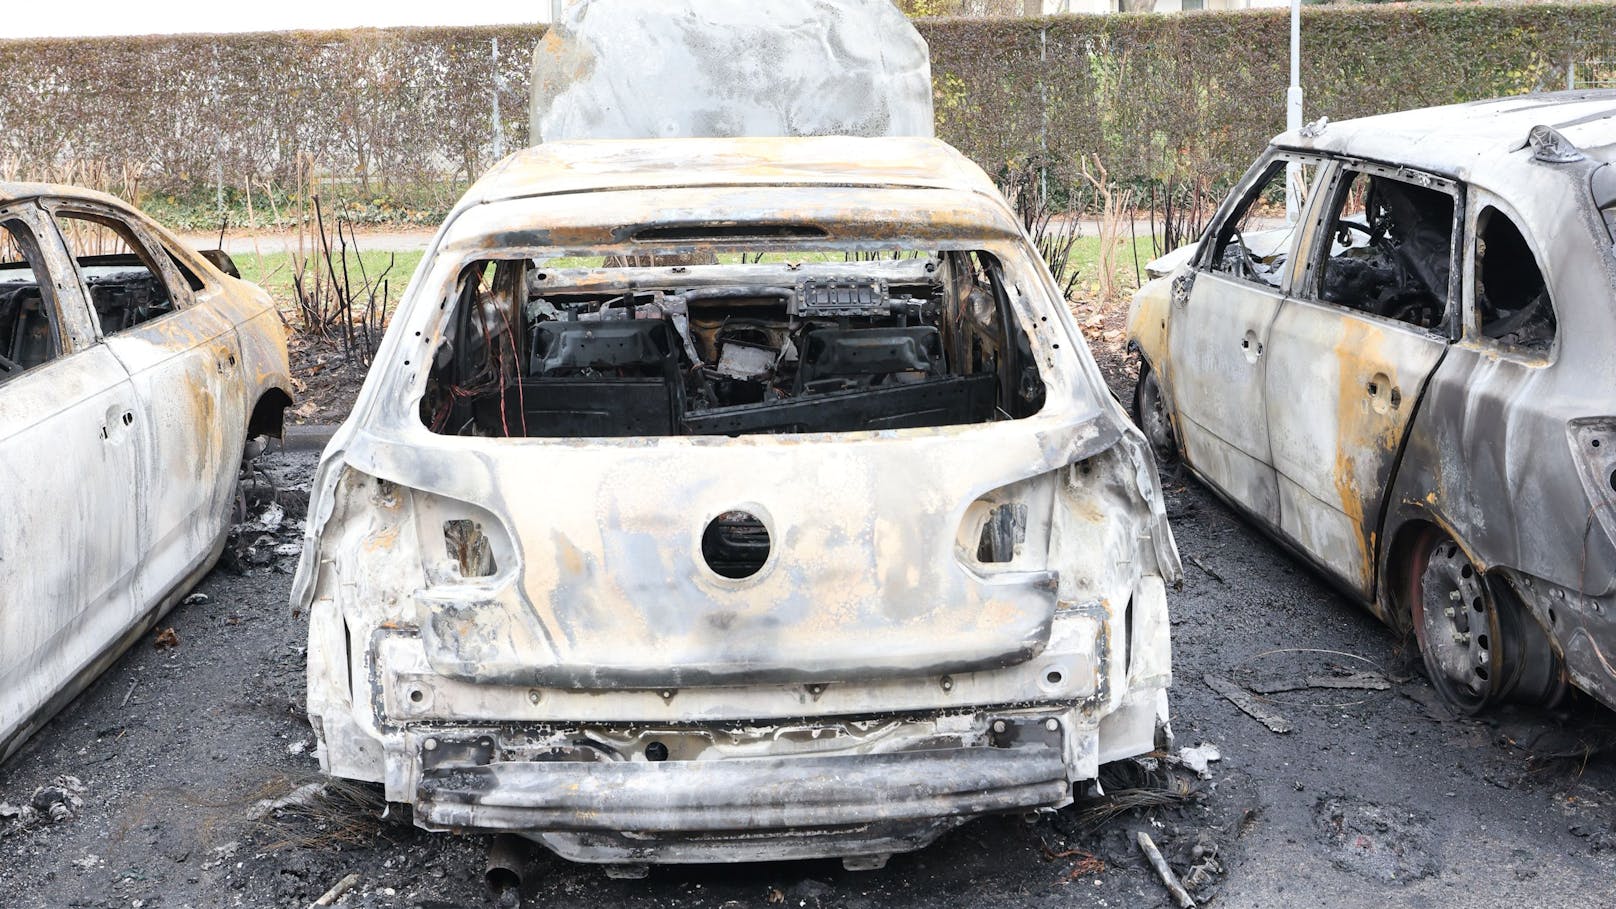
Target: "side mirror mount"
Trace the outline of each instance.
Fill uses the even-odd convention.
[[[221,249],[212,249],[208,250],[199,250],[200,254],[211,264],[226,275],[238,279],[242,278],[240,272],[230,255]]]
[[[1188,269],[1175,276],[1171,286],[1171,299],[1176,306],[1181,309],[1186,307],[1189,300],[1196,273],[1192,269]]]

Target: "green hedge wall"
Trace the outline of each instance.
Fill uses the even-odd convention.
[[[28,177],[72,159],[141,167],[144,187],[173,193],[270,179],[285,186],[305,156],[326,173],[376,188],[464,182],[491,164],[494,96],[498,97],[509,148],[525,142],[528,65],[543,26],[525,26],[106,39],[0,41],[0,173]],[[1224,13],[933,20],[917,23],[932,47],[939,133],[992,172],[1013,160],[1039,157],[1059,172],[1087,153],[1098,154],[1114,180],[1225,180],[1241,171],[1269,136],[1283,129],[1288,60],[1288,14],[1283,9]],[[1616,59],[1616,5],[1490,5],[1311,7],[1302,14],[1307,117],[1335,118],[1564,86],[1568,64],[1593,74]]]
[[[216,184],[240,188],[248,178],[291,182],[301,156],[309,156],[322,171],[384,187],[474,176],[490,164],[494,86],[510,141],[525,142],[528,69],[542,27],[514,27],[371,30],[0,42],[0,167],[25,176],[67,159],[142,165],[146,187],[174,191]],[[491,49],[498,40],[498,67]]]
[[[1289,15],[1287,9],[1168,15],[1063,16],[1029,20],[937,21],[923,27],[932,49],[940,129],[960,149],[988,168],[1017,157],[1044,154],[1057,168],[1086,153],[1098,154],[1114,179],[1159,180],[1205,177],[1218,182],[1240,173],[1265,143],[1285,126],[1284,94],[1289,81]],[[1616,5],[1396,5],[1304,9],[1302,16],[1302,75],[1307,120],[1325,114],[1334,120],[1402,109],[1566,87],[1566,67],[1574,61],[1581,75],[1610,74],[1599,62],[1616,60]]]

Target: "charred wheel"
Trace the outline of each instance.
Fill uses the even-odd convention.
[[[1178,457],[1178,447],[1167,403],[1157,378],[1147,363],[1141,361],[1140,371],[1134,394],[1134,415],[1158,462],[1165,465],[1174,463]]]
[[[1427,531],[1416,548],[1410,574],[1410,601],[1413,624],[1427,673],[1441,697],[1456,713],[1475,714],[1501,702],[1514,701],[1551,706],[1563,696],[1566,686],[1564,669],[1545,634],[1504,581],[1491,581],[1475,568],[1463,549],[1445,533],[1434,529]]]

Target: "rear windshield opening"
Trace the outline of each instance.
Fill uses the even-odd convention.
[[[490,258],[465,267],[452,291],[450,323],[434,355],[421,418],[436,433],[488,437],[608,437],[864,431],[978,423],[1029,416],[1043,406],[1044,388],[1025,335],[1012,313],[999,262],[986,252],[735,253],[674,257],[649,254],[544,260]]]

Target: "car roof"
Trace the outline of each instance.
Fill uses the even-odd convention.
[[[1573,144],[1600,160],[1610,160],[1616,150],[1616,90],[1584,90],[1531,94],[1426,108],[1328,123],[1316,137],[1301,131],[1289,131],[1273,139],[1275,146],[1315,150],[1409,166],[1460,179],[1485,179],[1495,162],[1502,168],[1526,145],[1529,131],[1538,124],[1553,127]]]
[[[834,136],[830,137],[780,137],[581,140],[549,143],[516,152],[497,165],[468,192],[466,202],[488,202],[542,195],[602,191],[714,186],[793,186],[930,188],[998,195],[994,184],[981,169],[946,143],[931,138]]]
[[[75,199],[97,202],[122,208],[128,208],[128,204],[109,194],[73,185],[32,182],[16,182],[0,181],[0,205],[7,205],[38,198],[52,198]]]

